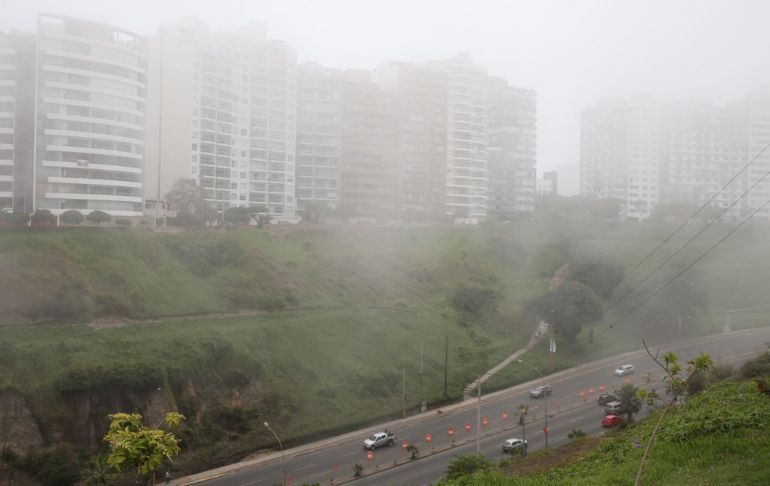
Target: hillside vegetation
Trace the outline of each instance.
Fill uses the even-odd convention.
[[[557,269],[588,252],[612,260],[606,276],[580,266],[566,278],[591,285],[600,294],[608,285],[602,276],[618,277],[620,267],[631,268],[673,228],[649,225],[585,225],[578,227],[520,224],[516,225],[294,229],[283,235],[260,230],[196,231],[164,235],[143,230],[81,229],[0,231],[0,419],[4,442],[20,453],[63,443],[85,457],[99,450],[109,412],[137,410],[152,419],[173,408],[189,416],[183,436],[186,451],[174,467],[190,472],[229,462],[274,443],[261,423],[268,419],[290,445],[402,415],[401,386],[405,374],[408,414],[416,411],[421,398],[433,404],[459,398],[465,385],[527,342],[538,323],[534,303],[549,290],[549,279]],[[653,307],[655,313],[621,325],[591,342],[588,328],[581,329],[572,345],[559,339],[558,356],[546,353],[544,341],[526,358],[548,371],[634,347],[649,321],[656,325],[656,336],[668,339],[721,330],[725,314],[710,311],[758,304],[770,291],[770,259],[758,258],[770,241],[767,228],[747,228],[697,268],[689,283]],[[532,370],[513,366],[488,381],[485,392],[534,378]],[[730,229],[719,227],[704,234],[694,250],[679,255],[687,261]],[[733,328],[763,323],[764,311],[732,315]],[[443,390],[444,340],[449,341],[447,396]],[[424,355],[423,387],[418,386],[421,347]],[[612,314],[593,327],[606,325]],[[661,259],[674,250],[665,247]],[[600,295],[606,304],[614,296]]]

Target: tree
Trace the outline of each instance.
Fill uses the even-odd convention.
[[[357,477],[355,478],[361,477],[364,468],[362,464],[358,463],[357,463],[353,465],[354,477]]]
[[[625,273],[625,267],[613,256],[587,248],[582,248],[571,251],[569,266],[569,278],[582,283],[591,288],[597,295],[606,297],[614,287],[622,281]]]
[[[115,220],[115,224],[120,225],[118,226],[128,227],[132,225],[132,221],[130,219],[126,218],[118,218]]]
[[[86,218],[90,222],[98,227],[102,223],[107,223],[112,220],[112,216],[104,211],[99,210],[95,210],[90,212]]]
[[[206,201],[205,191],[197,183],[194,179],[177,179],[165,196],[166,203],[168,208],[177,212],[177,218],[182,221],[191,225],[202,224],[215,218],[216,214],[211,207]]]
[[[179,441],[172,432],[165,431],[160,428],[164,423],[173,428],[178,428],[185,417],[181,414],[174,412],[166,413],[166,419],[154,429],[142,424],[142,415],[135,413],[117,413],[109,416],[111,422],[107,433],[104,438],[108,445],[110,450],[107,460],[110,466],[119,471],[129,468],[135,468],[138,476],[150,476],[151,481],[154,485],[156,469],[165,461],[172,461],[174,457],[180,453]]]
[[[234,224],[240,224],[242,225],[249,224],[255,212],[254,208],[242,207],[232,207],[226,209],[224,213],[224,220],[229,223]]]
[[[530,311],[540,318],[550,323],[554,331],[560,335],[570,344],[574,344],[577,336],[584,325],[589,325],[602,316],[603,310],[601,301],[591,288],[579,282],[569,281],[550,291],[530,306]]]
[[[42,224],[56,224],[56,217],[50,210],[46,209],[37,209],[31,218],[33,223]]]
[[[60,222],[67,224],[79,224],[83,222],[85,218],[81,212],[76,210],[68,210],[60,215]]]
[[[489,471],[494,467],[494,463],[480,455],[476,454],[470,454],[466,455],[457,455],[449,464],[446,471],[446,477],[448,480],[452,480],[471,475],[477,472]]]
[[[407,452],[410,453],[410,459],[415,459],[417,455],[419,452],[419,448],[414,444],[409,444],[406,449]]]
[[[627,420],[630,421],[634,413],[637,413],[641,410],[642,402],[641,398],[639,394],[639,389],[631,384],[624,384],[621,388],[617,390],[617,395],[621,402],[619,413],[627,415]]]

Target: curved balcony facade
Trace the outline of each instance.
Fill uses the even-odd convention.
[[[36,209],[48,209],[57,215],[72,208],[85,214],[99,209],[117,217],[140,217],[143,213],[144,136],[146,83],[146,48],[144,39],[114,26],[67,17],[43,15],[38,20],[35,205]]]

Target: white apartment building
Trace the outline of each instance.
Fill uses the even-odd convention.
[[[447,73],[447,168],[446,210],[449,215],[462,215],[472,222],[482,221],[487,217],[489,187],[488,152],[488,83],[486,69],[472,61],[468,54],[460,54],[436,64]]]
[[[17,56],[16,37],[9,34],[0,33],[0,210],[7,209],[13,209],[15,144],[16,107],[17,89]]]
[[[340,185],[341,73],[338,69],[327,68],[315,63],[304,63],[298,67],[297,82],[297,138],[296,161],[296,188],[297,208],[303,210],[306,216],[313,211],[313,207],[324,205],[332,210],[340,203]]]
[[[109,25],[66,17],[43,15],[38,18],[36,72],[34,199],[34,209],[49,209],[56,215],[72,208],[86,214],[94,210],[101,210],[119,217],[137,217],[143,215],[144,141],[146,71],[145,45],[143,39],[129,32]]]
[[[645,98],[608,100],[594,107],[584,110],[581,123],[581,193],[596,195],[603,198],[615,198],[621,202],[621,215],[626,218],[640,220],[650,216],[658,202],[659,190],[659,105]]]
[[[266,26],[251,26],[236,33],[210,33],[202,21],[187,20],[179,24],[161,28],[156,36],[150,39],[150,62],[151,68],[148,134],[148,197],[160,200],[178,178],[193,178],[203,188],[208,200],[220,213],[229,207],[264,207],[274,216],[294,215],[296,210],[295,191],[296,111],[296,51],[285,42],[267,39]]]

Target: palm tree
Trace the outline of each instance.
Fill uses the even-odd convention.
[[[642,403],[638,393],[639,389],[631,384],[625,384],[617,391],[617,395],[621,402],[619,413],[627,415],[627,420],[630,421],[634,413],[638,413],[641,409]]]

